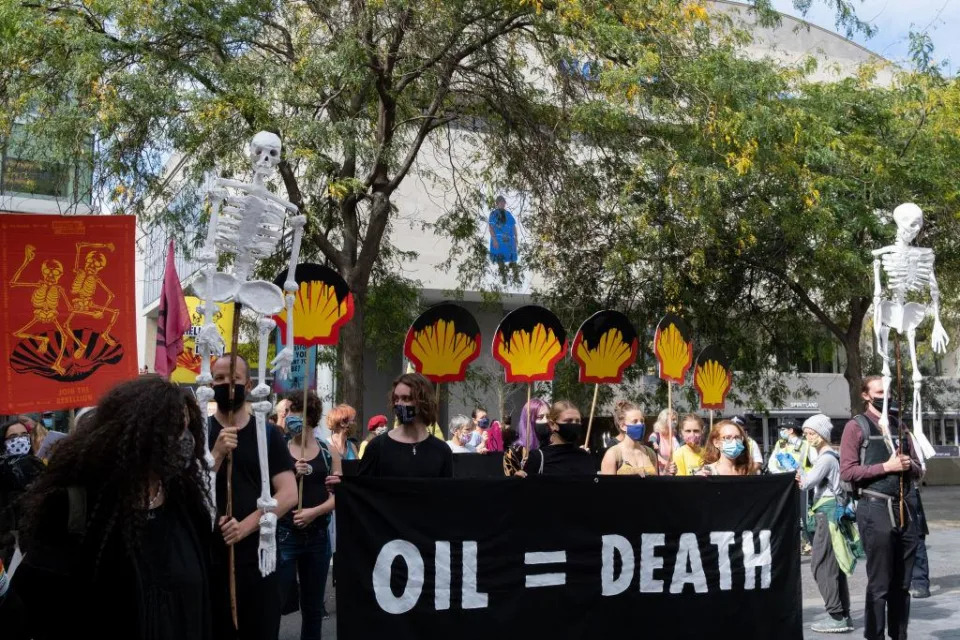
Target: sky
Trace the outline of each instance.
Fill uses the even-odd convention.
[[[894,62],[906,64],[909,60],[909,31],[928,32],[934,44],[934,58],[939,61],[951,61],[945,70],[947,75],[956,75],[960,70],[960,0],[852,0],[859,17],[877,28],[877,33],[870,39],[858,34],[853,39],[870,50]],[[793,0],[773,0],[774,7],[783,13],[802,18],[820,27],[843,34],[835,25],[835,12],[831,9],[832,0],[815,0],[807,15],[803,16],[793,7]]]

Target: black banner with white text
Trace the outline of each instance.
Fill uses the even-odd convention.
[[[444,480],[348,478],[337,488],[337,563],[338,636],[339,640],[448,638],[465,639],[597,638],[613,632],[642,636],[654,630],[671,638],[802,639],[798,517],[798,492],[791,474],[746,478],[639,478],[631,477],[561,478],[548,477]]]

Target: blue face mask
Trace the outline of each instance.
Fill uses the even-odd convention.
[[[645,430],[645,426],[642,422],[638,424],[628,424],[626,427],[626,435],[632,440],[638,442],[642,441]]]
[[[44,417],[42,420],[44,427],[49,428],[47,429],[52,428],[54,427],[55,421],[53,417]]]
[[[721,448],[723,455],[730,459],[736,459],[744,450],[744,444],[739,440],[734,440],[732,441],[723,441]]]
[[[490,424],[490,422],[489,418],[485,417],[480,419],[477,422],[477,426],[482,429],[488,428]]]
[[[288,433],[293,435],[297,435],[301,433],[303,428],[303,418],[300,416],[288,415],[285,420],[285,427]]]

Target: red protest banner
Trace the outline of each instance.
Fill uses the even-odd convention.
[[[94,404],[103,393],[118,382],[137,376],[134,262],[134,218],[130,216],[67,216],[2,214],[0,218],[0,330],[0,413],[15,413],[61,409]]]

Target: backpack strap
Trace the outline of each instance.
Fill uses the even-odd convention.
[[[326,443],[321,440],[320,438],[315,435],[315,439],[318,445],[327,470],[327,475],[331,475],[333,473],[332,466],[332,456]]]
[[[871,426],[868,418],[862,414],[858,414],[853,418],[860,428],[862,433],[862,440],[859,451],[859,463],[862,467],[865,456],[866,450],[869,445],[870,437],[871,437],[870,432]]]

